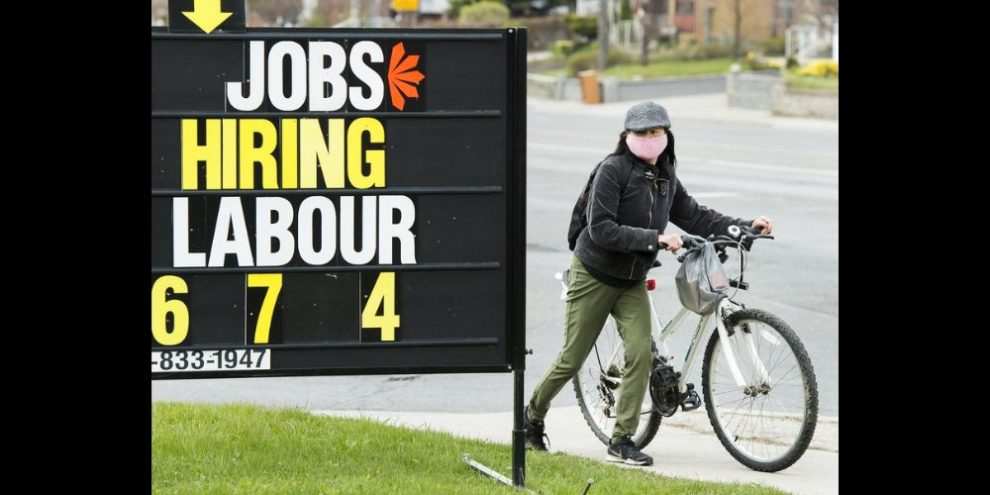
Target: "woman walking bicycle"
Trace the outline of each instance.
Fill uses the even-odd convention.
[[[637,428],[652,365],[650,309],[645,278],[661,250],[676,251],[682,247],[679,235],[663,233],[669,221],[688,233],[704,237],[725,233],[730,225],[753,227],[768,235],[773,229],[769,218],[761,216],[754,220],[732,218],[698,204],[677,179],[674,140],[667,111],[655,102],[636,104],[628,110],[616,149],[598,166],[587,197],[587,205],[583,212],[588,222],[577,235],[572,262],[568,272],[564,346],[535,390],[524,412],[527,448],[546,451],[544,420],[552,400],[578,371],[594,344],[609,314],[615,318],[626,351],[624,377],[618,400],[615,426],[607,451],[608,460],[635,465],[652,465],[653,459],[639,450],[630,438]]]

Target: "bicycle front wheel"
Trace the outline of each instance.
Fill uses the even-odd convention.
[[[572,380],[578,403],[585,420],[597,438],[608,446],[615,425],[618,401],[625,369],[625,356],[623,343],[614,320],[610,314],[594,346],[579,371]],[[648,389],[640,413],[640,419],[636,433],[631,437],[634,444],[641,449],[650,443],[657,433],[662,416],[653,409]]]
[[[716,330],[713,334],[706,349],[702,371],[703,391],[709,419],[721,443],[735,459],[754,470],[774,473],[793,464],[805,453],[815,431],[818,411],[818,397],[816,379],[809,357],[798,337],[784,321],[769,312],[745,308],[732,314],[725,320],[729,336],[724,343]],[[743,384],[737,382],[733,367],[737,369]],[[727,358],[726,349],[734,359]]]

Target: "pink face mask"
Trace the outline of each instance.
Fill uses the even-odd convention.
[[[630,132],[626,138],[626,143],[632,153],[644,161],[651,162],[655,161],[665,149],[668,141],[666,134],[654,137],[640,137]]]

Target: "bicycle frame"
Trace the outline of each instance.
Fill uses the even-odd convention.
[[[729,315],[743,307],[724,296],[719,302],[714,311],[702,317],[696,328],[686,355],[678,385],[680,392],[686,392],[688,374],[702,348],[703,340],[707,335],[713,319],[720,339],[725,345],[720,346],[736,385],[742,390],[749,386],[739,367],[731,346],[725,322]],[[648,295],[651,319],[655,325],[651,325],[652,340],[657,344],[657,351],[669,364],[674,357],[670,352],[667,342],[681,327],[685,318],[692,313],[682,306],[666,325],[661,324],[652,295]],[[740,337],[742,344],[749,352],[760,373],[763,382],[770,380],[765,366],[759,356],[752,336],[747,330]],[[566,299],[567,287],[566,282],[566,271],[555,273],[555,277],[561,284],[563,289],[560,297],[562,301]],[[617,347],[605,362],[610,364],[616,360]],[[613,377],[603,377],[607,380],[621,384],[621,378]]]
[[[686,392],[686,379],[702,347],[703,340],[714,319],[716,329],[722,342],[727,343],[729,338],[725,323],[725,319],[733,312],[743,307],[726,297],[720,301],[715,311],[702,317],[695,329],[694,335],[688,348],[678,386],[681,392]],[[649,297],[651,318],[657,325],[651,332],[658,347],[657,351],[669,362],[673,361],[673,356],[670,352],[667,342],[681,327],[685,318],[692,313],[682,306],[670,321],[661,327],[660,320],[655,308],[653,297]],[[730,344],[720,346],[734,380],[738,387],[745,389],[748,385],[739,367]],[[752,336],[749,332],[743,332],[741,339],[743,344],[749,351],[761,374],[764,381],[768,380],[768,373],[757,352]],[[655,330],[660,328],[659,335]]]

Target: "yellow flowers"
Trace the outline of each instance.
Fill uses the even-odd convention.
[[[830,59],[819,59],[812,61],[805,66],[795,71],[795,74],[800,75],[820,77],[838,77],[838,62]]]

